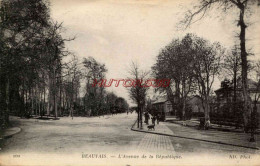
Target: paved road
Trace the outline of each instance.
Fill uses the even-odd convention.
[[[16,154],[25,156],[46,155],[56,155],[56,157],[66,155],[71,157],[70,160],[76,157],[80,158],[85,154],[97,154],[95,153],[109,154],[110,159],[112,157],[118,158],[120,154],[155,154],[164,155],[168,154],[172,155],[183,156],[187,154],[192,155],[202,154],[207,155],[225,155],[228,159],[229,153],[234,153],[250,155],[254,154],[257,151],[248,149],[210,143],[171,137],[143,133],[132,131],[130,129],[136,118],[136,114],[121,114],[110,116],[88,118],[80,117],[74,117],[73,121],[70,117],[64,117],[59,120],[46,120],[22,119],[15,117],[11,117],[12,122],[21,127],[22,131],[18,134],[8,139],[2,144],[0,156],[12,157]],[[169,125],[169,129],[175,133],[184,129],[177,125]],[[187,135],[189,131],[187,130]]]

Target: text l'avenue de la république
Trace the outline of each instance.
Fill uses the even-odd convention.
[[[166,155],[156,154],[157,155],[147,154],[138,155],[134,154],[122,154],[114,155],[100,154],[96,154],[82,153],[81,158],[90,159],[101,159],[110,158],[127,159],[171,159],[175,160],[178,159],[182,159],[182,156],[174,155],[170,154]]]

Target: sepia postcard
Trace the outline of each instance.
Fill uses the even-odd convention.
[[[0,166],[33,166],[122,165],[126,166],[147,165],[164,166],[168,165],[185,166],[189,165],[208,166],[241,166],[253,166],[260,165],[260,0],[255,0],[0,0]]]

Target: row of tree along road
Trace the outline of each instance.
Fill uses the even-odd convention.
[[[65,48],[65,43],[74,40],[74,37],[66,39],[61,36],[64,31],[62,24],[54,21],[50,18],[49,1],[43,0],[28,0],[24,1],[16,0],[11,1],[7,0],[0,1],[0,111],[0,119],[1,127],[7,127],[9,122],[9,115],[12,114],[24,117],[51,115],[55,117],[66,115],[71,115],[73,118],[73,113],[77,115],[88,116],[93,116],[102,115],[110,113],[125,112],[128,108],[127,102],[113,93],[105,91],[104,87],[92,87],[91,84],[94,79],[104,79],[107,71],[104,64],[101,64],[91,57],[80,60]],[[84,93],[80,98],[80,87]],[[67,57],[66,61],[63,59]]]

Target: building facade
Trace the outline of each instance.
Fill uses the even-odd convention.
[[[150,113],[163,117],[160,119],[164,120],[168,116],[173,116],[175,115],[175,111],[173,110],[172,103],[168,100],[166,96],[162,97],[158,97],[152,101],[152,112]]]

